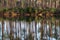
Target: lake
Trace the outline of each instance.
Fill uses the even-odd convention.
[[[28,38],[29,34],[32,33],[33,39],[36,40],[40,40],[41,38],[41,32],[42,28],[41,21],[38,21],[36,24],[35,21],[30,22],[22,21],[12,21],[11,23],[8,21],[4,21],[4,32],[3,30],[4,34],[4,40],[10,40],[8,36],[8,34],[9,36],[11,29],[13,33],[12,33],[14,37],[14,39],[17,37],[21,39],[22,40],[23,40],[27,39],[28,40]],[[47,25],[48,21],[47,23],[43,23],[43,32],[44,30],[43,34],[43,38],[42,36],[43,40],[56,40],[56,38],[54,36],[50,36],[52,37],[49,36],[50,32],[49,34],[50,30],[49,29],[50,27],[48,23]],[[2,22],[0,20],[0,40],[2,40]],[[53,25],[52,28],[52,34],[54,35],[55,31],[56,33],[55,29],[55,25]],[[56,27],[57,33],[58,34],[60,35],[60,30],[59,32],[60,27],[58,26]],[[60,37],[60,36],[57,36],[59,37]],[[58,40],[59,38],[57,38]],[[10,24],[11,24],[11,25],[10,26]],[[10,28],[11,27],[13,28]]]

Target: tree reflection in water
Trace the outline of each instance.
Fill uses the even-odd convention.
[[[35,21],[30,22],[30,24],[29,24],[29,22],[25,22],[25,21],[12,21],[10,26],[10,22],[9,21],[4,21],[4,37],[3,38],[4,40],[10,40],[11,39],[11,40],[36,40],[35,38],[35,35],[37,35],[37,40],[41,40],[41,37],[44,38],[42,40],[45,40],[46,39],[46,40],[56,40],[56,38],[55,39],[53,35],[54,35],[55,32],[55,28],[54,25],[52,26],[51,30],[50,27],[51,25],[50,24],[51,24],[50,22],[49,23],[48,22],[46,24],[45,23],[43,23],[43,36],[41,36],[41,31],[42,30],[41,27],[42,27],[42,25],[41,25],[41,21],[37,22],[36,26],[37,26],[37,30],[35,29]],[[59,35],[60,35],[59,33],[60,33],[59,29],[60,29],[59,25],[56,28],[57,29],[57,33],[59,37],[60,37]],[[1,30],[2,30],[2,23],[0,22],[0,33],[2,32]],[[10,34],[12,29],[12,35]],[[37,31],[37,34],[35,33],[35,30]],[[0,38],[3,34],[0,35]],[[14,37],[12,39],[10,37]],[[30,29],[30,32],[29,32],[29,29]],[[52,36],[49,36],[49,35],[52,35]],[[12,28],[9,27],[11,26]],[[49,33],[51,32],[52,34]],[[22,23],[20,24],[20,23]],[[30,26],[29,26],[30,25]],[[55,26],[56,26],[56,25]],[[50,29],[50,30],[49,30]],[[59,33],[58,32],[59,32]],[[55,35],[56,36],[56,35]],[[58,39],[59,39],[59,38]]]

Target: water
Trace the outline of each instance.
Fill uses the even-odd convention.
[[[15,26],[15,21],[12,22],[12,27],[14,34],[13,33],[15,39],[17,35],[20,39],[21,37],[21,40],[24,40],[24,38],[27,38],[29,34],[29,27],[30,29],[30,33],[31,31],[33,35],[31,36],[34,36],[34,40],[36,40],[36,34],[37,35],[37,39],[40,40],[41,36],[41,32],[39,31],[41,28],[41,23],[39,22],[37,22],[36,27],[38,28],[35,29],[35,25],[35,21],[30,22],[30,25],[29,22],[21,21],[21,25],[20,27],[20,22],[16,21],[16,25]],[[9,40],[8,35],[10,32],[10,28],[9,21],[4,21],[4,33],[6,37],[5,40]],[[2,23],[0,21],[0,40],[2,40]],[[55,40],[57,39],[53,37],[49,37],[48,34],[47,37],[45,36],[44,38],[48,38],[46,39],[49,40]],[[44,26],[44,33],[46,33],[46,23]],[[47,30],[49,30],[49,25],[47,25]],[[36,29],[37,32],[37,34],[35,32]],[[20,31],[20,29],[21,29],[21,30]],[[53,32],[54,34],[54,31]],[[8,32],[8,33],[7,34],[7,32]]]

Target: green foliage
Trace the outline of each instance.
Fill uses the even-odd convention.
[[[60,19],[60,9],[55,9],[57,10],[53,13],[56,14],[54,16],[56,19]]]
[[[43,19],[45,14],[46,14],[47,10],[48,12],[52,12],[53,14],[60,13],[56,11],[59,11],[55,8],[45,8],[47,9],[40,8],[42,9],[30,7],[22,8],[14,7],[16,8],[3,8],[2,11],[0,11],[1,12],[5,12],[12,11],[16,13],[20,13],[21,14],[20,17],[16,18],[4,18],[2,19],[11,20],[22,20],[31,21],[35,20],[35,17],[31,16],[31,14],[35,15],[36,13],[40,12],[44,14],[43,17],[40,17],[36,19],[39,20]],[[57,16],[53,15],[55,19],[56,18],[60,18],[60,16]],[[26,14],[30,14],[30,16],[23,16]],[[51,19],[53,18],[48,18]]]
[[[35,12],[35,8],[28,7],[23,10],[27,13],[34,13]]]
[[[50,8],[50,10],[53,14],[56,10],[56,8]]]

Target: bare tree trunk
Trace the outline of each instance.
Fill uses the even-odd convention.
[[[17,28],[18,31],[17,36],[18,34],[17,38],[19,39],[16,40],[20,40],[19,35],[20,37],[19,33],[20,35],[19,31],[20,31],[19,21],[18,24],[18,30]]]
[[[10,21],[10,40],[13,40],[13,33],[12,28],[13,30],[12,25],[12,21]]]
[[[16,19],[15,21],[15,36],[16,36],[15,40],[16,40],[17,36],[16,29]]]
[[[51,40],[50,37],[52,37],[52,21],[49,20],[48,22],[49,26],[49,40]]]
[[[21,29],[22,31],[21,26],[21,20],[20,22],[20,36],[22,36],[21,33]],[[20,39],[21,39],[21,38],[20,37]]]
[[[50,28],[49,26],[50,30],[50,37],[52,37],[52,21],[50,21]]]
[[[56,40],[57,40],[57,28],[56,30],[57,26],[56,23],[57,23],[55,19],[55,36]]]
[[[16,23],[17,23],[15,19],[15,30],[16,38],[15,39],[17,40],[17,28]]]
[[[50,8],[52,8],[52,0],[50,0]]]
[[[3,39],[4,35],[4,21],[2,19],[2,40],[4,40],[4,37]]]
[[[59,9],[60,7],[60,0],[59,1]],[[60,20],[60,19],[59,18],[59,20]]]
[[[43,40],[43,19],[41,22],[41,34],[40,37],[41,35],[41,40]]]
[[[56,0],[55,1],[55,9],[56,7]]]

